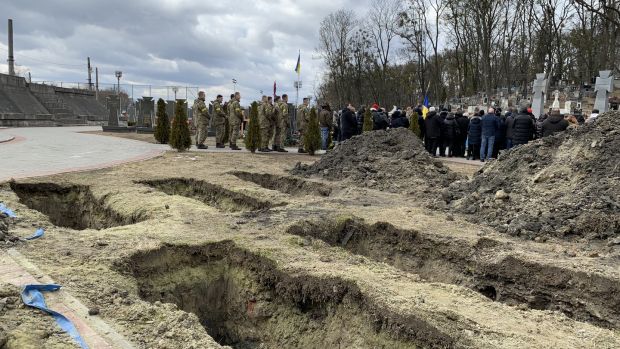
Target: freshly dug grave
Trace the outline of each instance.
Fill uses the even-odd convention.
[[[137,253],[117,265],[120,270],[132,274],[137,281],[139,295],[145,300],[152,302],[175,303],[180,309],[196,314],[207,331],[220,344],[240,348],[415,348],[419,346],[427,348],[454,347],[455,341],[427,319],[410,316],[397,315],[377,306],[363,295],[354,283],[335,277],[321,278],[280,271],[272,260],[237,247],[231,240],[199,246],[187,246],[167,245],[158,249]]]
[[[412,230],[399,229],[388,223],[381,222],[369,225],[358,219],[343,217],[337,219],[307,220],[293,225],[288,229],[288,233],[304,237],[317,238],[333,246],[341,247],[353,253],[390,264],[400,269],[417,274],[429,281],[460,285],[474,290],[493,300],[512,305],[520,305],[534,309],[559,311],[576,320],[589,322],[607,328],[620,328],[620,280],[610,278],[578,269],[541,264],[505,252],[513,248],[491,239],[481,238],[474,243],[448,236],[440,236]]]
[[[113,210],[106,205],[105,198],[98,199],[94,197],[88,186],[79,185],[63,186],[52,183],[23,183],[11,182],[10,186],[23,204],[48,216],[50,220],[54,225],[78,230],[91,229],[97,230],[132,224],[145,220],[140,216],[125,216]]]
[[[292,195],[312,195],[328,197],[333,189],[323,184],[307,181],[296,178],[266,174],[255,173],[240,171],[236,171],[231,173],[242,180],[255,183],[266,189],[275,190]]]
[[[596,122],[518,147],[504,153],[495,161],[488,164],[471,181],[455,183],[445,190],[443,197],[449,204],[450,208],[466,214],[473,222],[489,224],[502,232],[531,239],[544,239],[550,236],[565,238],[579,237],[589,240],[612,239],[620,237],[620,112],[609,112],[599,116]]]
[[[4,284],[0,284],[0,348],[5,349],[44,348],[55,349],[80,348],[56,323],[52,317],[36,309],[25,307],[22,302],[20,296],[20,290],[15,286]]]
[[[260,200],[241,193],[230,190],[217,185],[200,180],[183,178],[170,178],[166,179],[139,181],[138,184],[144,184],[161,191],[169,195],[179,195],[194,199],[201,201],[210,206],[218,208],[219,210],[231,212],[267,210],[273,206],[270,202]]]
[[[333,150],[322,156],[320,160],[310,165],[298,163],[290,173],[306,177],[316,175],[331,180],[347,180],[359,186],[377,189],[392,192],[412,194],[436,193],[439,188],[446,187],[451,183],[465,177],[455,173],[449,169],[441,162],[432,158],[425,149],[421,140],[408,129],[395,129],[367,132],[347,140]]]

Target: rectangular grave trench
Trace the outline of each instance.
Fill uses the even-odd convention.
[[[481,238],[476,245],[472,246],[449,237],[444,238],[411,230],[399,229],[388,223],[382,222],[370,225],[357,218],[335,219],[302,221],[289,227],[288,233],[304,237],[319,239],[333,246],[343,248],[352,253],[392,265],[402,270],[417,274],[429,281],[458,285],[470,288],[492,300],[512,305],[525,305],[532,309],[559,311],[576,320],[588,322],[604,328],[620,328],[620,284],[618,280],[581,271],[539,264],[510,255],[496,261],[489,253],[500,244],[490,239]]]
[[[52,183],[19,183],[12,181],[9,186],[19,198],[20,202],[32,209],[45,214],[54,225],[69,228],[76,230],[93,229],[98,230],[133,224],[147,219],[141,215],[124,215],[112,209],[105,203],[106,198],[96,199],[87,185],[68,185],[64,186]]]
[[[169,178],[165,179],[137,181],[136,183],[146,185],[170,195],[180,195],[197,200],[223,211],[233,212],[246,211],[258,211],[267,210],[272,207],[277,206],[270,202],[261,200],[244,194],[227,189],[219,185],[213,184],[205,181],[188,178]]]
[[[266,189],[279,191],[291,195],[312,195],[326,197],[330,196],[332,190],[329,186],[322,184],[291,177],[268,174],[255,173],[240,171],[230,173],[242,180],[252,182]]]
[[[324,278],[291,274],[278,270],[273,261],[238,247],[231,240],[199,246],[183,246],[167,245],[157,249],[137,253],[115,264],[118,270],[133,276],[137,280],[139,297],[150,302],[174,303],[182,310],[196,314],[209,335],[222,345],[228,345],[236,349],[260,348],[381,348],[449,347],[454,344],[452,339],[434,325],[417,318],[395,315],[372,305],[371,301],[365,298],[354,283],[336,277]]]

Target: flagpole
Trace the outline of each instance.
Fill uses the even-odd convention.
[[[296,96],[294,112],[294,117],[295,125],[297,125],[297,109],[299,105],[298,101],[299,97],[300,77],[300,71],[299,67],[300,63],[300,51],[299,49],[298,56],[298,66],[296,67],[297,73],[297,83],[295,84],[296,90]]]

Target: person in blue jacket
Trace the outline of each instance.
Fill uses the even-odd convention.
[[[480,155],[480,161],[483,162],[492,158],[493,150],[496,136],[498,131],[500,127],[500,123],[499,119],[495,114],[494,108],[489,108],[488,113],[481,118],[481,129],[482,131]]]

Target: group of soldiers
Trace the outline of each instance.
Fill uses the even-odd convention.
[[[216,137],[216,148],[224,148],[228,137],[230,149],[235,150],[241,150],[236,144],[244,117],[240,102],[241,96],[239,92],[231,94],[229,102],[223,103],[223,95],[218,95],[212,103],[212,115],[205,101],[205,93],[200,91],[197,98],[194,102],[194,118],[196,122],[196,145],[198,149],[205,149],[209,148],[204,143],[207,137],[208,127],[212,116]],[[258,107],[258,115],[261,138],[259,152],[288,152],[284,148],[287,132],[290,126],[289,119],[288,95],[284,94],[275,98],[263,96]],[[298,107],[297,114],[297,129],[301,140],[308,120],[310,108],[308,98],[304,98],[303,104]],[[300,145],[298,151],[305,154],[304,145]],[[272,148],[269,148],[269,143],[273,139]]]

